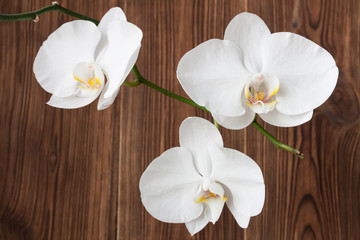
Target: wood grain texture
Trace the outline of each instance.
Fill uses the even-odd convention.
[[[326,240],[345,239],[360,239],[360,24],[360,2],[356,0],[174,0],[74,1],[62,0],[61,5],[99,20],[110,7],[119,6],[126,12],[128,20],[141,28],[144,35],[141,52],[137,64],[142,74],[155,83],[186,97],[176,78],[176,66],[182,55],[198,44],[211,38],[221,38],[228,23],[237,13],[248,11],[257,14],[266,22],[271,31],[289,31],[301,34],[324,47],[334,56],[340,71],[339,81],[331,98],[316,110],[311,121],[297,128],[277,128],[261,122],[266,129],[284,142],[301,149],[307,158],[299,160],[287,152],[277,150],[252,127],[239,131],[221,130],[226,146],[240,150],[254,159],[263,171],[266,187],[266,197],[263,213],[252,218],[248,230],[238,227],[230,212],[226,208],[216,225],[209,224],[203,231],[193,237],[188,234],[184,224],[170,224],[162,223],[151,217],[142,206],[138,186],[139,178],[149,163],[167,149],[178,145],[178,127],[184,118],[196,115],[211,119],[208,114],[168,98],[144,86],[131,89],[122,87],[114,104],[106,111],[96,111],[96,103],[77,110],[60,110],[44,105],[50,96],[37,83],[32,72],[33,61],[39,48],[48,35],[62,24],[73,18],[57,13],[42,15],[36,24],[31,21],[11,23],[0,23],[0,186],[0,239],[214,239],[322,239]],[[47,5],[50,1],[30,0],[0,0],[0,13],[18,13],[37,9]]]

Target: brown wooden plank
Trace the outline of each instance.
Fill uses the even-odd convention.
[[[98,19],[112,6],[123,7],[129,21],[139,26],[143,31],[142,47],[137,65],[142,73],[153,82],[182,95],[186,96],[176,79],[176,66],[182,55],[200,43],[211,38],[221,38],[228,23],[235,15],[243,11],[250,11],[262,17],[272,31],[289,31],[298,33],[320,44],[333,54],[340,70],[339,82],[333,95],[326,103],[316,110],[312,121],[296,128],[278,128],[262,123],[272,133],[281,140],[302,150],[307,157],[300,161],[290,154],[276,149],[252,127],[239,131],[221,130],[226,146],[243,151],[255,160],[263,170],[267,192],[263,213],[251,219],[248,230],[239,228],[227,208],[216,225],[209,224],[203,231],[193,237],[188,234],[184,225],[162,223],[151,217],[142,206],[138,186],[139,178],[149,163],[167,149],[178,145],[178,128],[185,117],[197,115],[210,119],[210,115],[168,98],[143,85],[132,89],[123,86],[114,105],[104,111],[96,111],[96,103],[78,110],[60,110],[44,105],[50,96],[41,89],[32,73],[33,60],[41,44],[53,30],[73,18],[57,13],[42,15],[39,22],[0,23],[0,123],[0,239],[290,239],[360,239],[360,162],[360,100],[360,44],[360,3],[356,0],[290,0],[202,0],[149,1],[143,0],[105,1],[64,0],[60,3],[65,7]],[[0,1],[0,13],[13,13],[29,11],[45,6],[49,2],[34,0]]]

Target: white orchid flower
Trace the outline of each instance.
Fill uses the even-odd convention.
[[[241,13],[234,18],[226,28],[224,40],[214,39],[204,42],[185,54],[179,62],[177,73],[178,78],[186,93],[198,104],[207,108],[219,124],[230,129],[240,129],[249,125],[253,120],[256,113],[266,122],[276,126],[287,127],[300,125],[310,120],[313,114],[313,110],[325,102],[334,90],[338,76],[338,69],[332,56],[324,49],[315,43],[299,35],[287,32],[271,33],[264,22],[256,15],[249,13]]]
[[[52,97],[47,104],[54,107],[69,109],[82,107],[89,104],[93,101],[101,94],[98,104],[98,110],[104,109],[111,105],[115,99],[121,85],[131,70],[136,61],[141,46],[142,32],[138,27],[128,22],[124,13],[120,8],[116,7],[109,10],[103,17],[98,26],[89,21],[79,20],[69,22],[64,24],[51,34],[41,47],[35,59],[33,69],[36,78],[39,83],[47,92],[52,93]]]
[[[184,120],[180,127],[180,147],[171,148],[153,161],[144,172],[140,180],[140,189],[142,202],[148,212],[158,220],[170,223],[184,223],[192,236],[205,227],[208,222],[215,223],[219,218],[225,202],[239,225],[243,228],[247,227],[251,216],[255,216],[261,212],[264,203],[265,189],[262,173],[258,165],[250,158],[239,151],[223,147],[223,140],[217,128],[207,120],[195,116]]]

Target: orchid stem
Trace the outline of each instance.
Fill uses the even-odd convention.
[[[25,13],[15,14],[0,14],[0,22],[20,21],[25,20],[32,20],[35,22],[39,21],[39,16],[45,13],[55,11],[63,13],[81,20],[87,20],[92,22],[97,25],[99,24],[99,21],[95,19],[86,16],[75,12],[60,6],[57,2],[53,2],[52,5],[45,7],[35,11]],[[176,94],[153,83],[145,79],[141,74],[135,64],[132,69],[133,73],[135,77],[135,81],[131,82],[125,81],[124,84],[129,87],[135,87],[141,84],[144,84],[165,95],[202,110],[209,112],[206,108],[197,104],[191,100]],[[304,159],[304,154],[298,150],[287,145],[281,142],[274,137],[268,132],[254,119],[252,123],[253,126],[273,143],[277,148],[286,150],[294,154],[300,158],[300,159]],[[214,125],[219,129],[219,124],[214,120]]]
[[[20,21],[25,20],[32,20],[36,22],[38,21],[38,17],[43,14],[49,12],[56,11],[61,12],[76,18],[78,19],[87,20],[92,22],[97,25],[99,24],[99,21],[95,19],[86,16],[75,12],[68,9],[64,8],[57,3],[58,2],[53,2],[52,5],[45,7],[35,11],[31,12],[16,14],[0,14],[0,22]]]
[[[218,130],[219,128],[219,124],[214,118],[213,120],[214,125]]]
[[[135,87],[141,84],[144,84],[163,94],[167,96],[175,99],[187,104],[203,110],[207,112],[209,112],[206,108],[197,104],[191,100],[176,94],[153,83],[147,80],[143,77],[142,76],[136,66],[137,65],[134,65],[132,70],[135,77],[135,81],[131,82],[124,81],[124,85],[131,87]]]
[[[291,147],[281,142],[264,129],[256,120],[255,118],[252,123],[253,126],[267,138],[274,144],[274,146],[278,148],[279,149],[283,149],[292,153],[301,159],[304,159],[304,154],[302,153],[297,149]]]

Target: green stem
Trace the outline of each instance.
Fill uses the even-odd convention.
[[[145,79],[140,73],[136,65],[134,65],[132,70],[135,77],[135,81],[131,82],[124,81],[124,85],[131,87],[135,87],[141,84],[144,84],[163,94],[167,96],[175,99],[187,104],[203,110],[207,112],[209,112],[206,108],[195,103],[195,102],[191,100],[176,94],[153,83]]]
[[[274,144],[274,146],[278,148],[279,149],[283,149],[290,152],[294,154],[301,159],[304,159],[304,154],[302,153],[297,149],[291,147],[281,142],[264,129],[256,120],[255,118],[252,123],[253,126],[267,138]]]
[[[219,129],[219,124],[213,117],[213,122],[216,128]]]
[[[16,14],[0,14],[0,22],[8,22],[13,21],[30,20],[37,21],[38,17],[39,16],[45,13],[55,11],[61,12],[79,19],[86,20],[90,21],[97,25],[98,25],[99,21],[95,19],[86,16],[72,11],[62,7],[56,3],[55,2],[50,6],[48,6],[35,11],[31,12]]]
[[[86,20],[90,21],[97,25],[99,24],[99,21],[95,19],[86,16],[72,11],[62,7],[56,2],[51,5],[32,12],[23,13],[19,14],[0,14],[0,22],[20,21],[25,20],[29,20],[38,21],[38,17],[43,14],[48,12],[57,11],[71,16],[79,19]],[[132,70],[135,77],[135,81],[131,82],[124,81],[124,85],[131,87],[135,87],[141,84],[144,84],[167,96],[168,96],[187,104],[203,110],[209,112],[206,108],[201,106],[197,104],[193,101],[189,99],[185,98],[159,86],[145,79],[141,74],[135,64]],[[273,143],[277,148],[286,150],[294,154],[300,158],[300,159],[304,159],[304,154],[298,150],[287,145],[282,143],[274,137],[268,132],[254,119],[252,125]],[[214,119],[214,124],[218,129],[219,127],[218,123]]]

